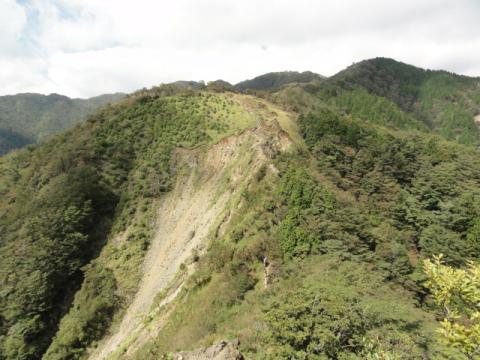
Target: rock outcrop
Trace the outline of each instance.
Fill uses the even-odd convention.
[[[238,341],[229,341],[223,340],[216,344],[215,344],[210,347],[188,352],[181,352],[173,354],[173,359],[176,360],[243,360],[244,358],[238,349]]]

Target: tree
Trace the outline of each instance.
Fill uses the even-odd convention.
[[[456,269],[443,264],[441,255],[433,258],[433,261],[428,259],[424,261],[424,269],[428,279],[426,284],[430,290],[437,305],[442,309],[444,316],[439,332],[447,344],[457,349],[461,352],[469,359],[480,359],[480,265],[469,261],[465,269]]]

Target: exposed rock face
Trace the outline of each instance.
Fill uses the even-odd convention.
[[[479,114],[475,116],[474,119],[475,123],[479,126],[480,126],[480,114]]]
[[[189,352],[182,352],[173,354],[173,359],[176,360],[243,360],[244,358],[238,350],[238,341],[226,341],[224,340],[210,347]]]

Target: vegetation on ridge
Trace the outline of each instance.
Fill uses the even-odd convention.
[[[301,72],[301,73],[293,71],[288,71],[284,72],[276,72],[264,74],[254,78],[254,79],[242,81],[234,86],[235,90],[243,92],[246,91],[269,91],[276,90],[285,85],[295,83],[307,83],[316,80],[321,80],[322,76],[309,71]]]

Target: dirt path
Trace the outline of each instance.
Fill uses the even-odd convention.
[[[174,190],[164,196],[158,211],[157,230],[144,262],[144,274],[135,298],[127,310],[116,333],[107,337],[91,355],[90,360],[102,360],[119,348],[128,337],[142,328],[142,320],[148,315],[154,298],[161,291],[167,288],[174,279],[181,266],[192,254],[193,250],[204,246],[209,235],[222,214],[229,199],[240,187],[241,183],[248,180],[259,166],[265,162],[264,146],[267,141],[265,133],[260,129],[246,131],[242,135],[229,137],[214,145],[206,152],[200,149],[192,150],[179,150],[175,153],[179,176]],[[172,301],[179,289],[167,298]]]

